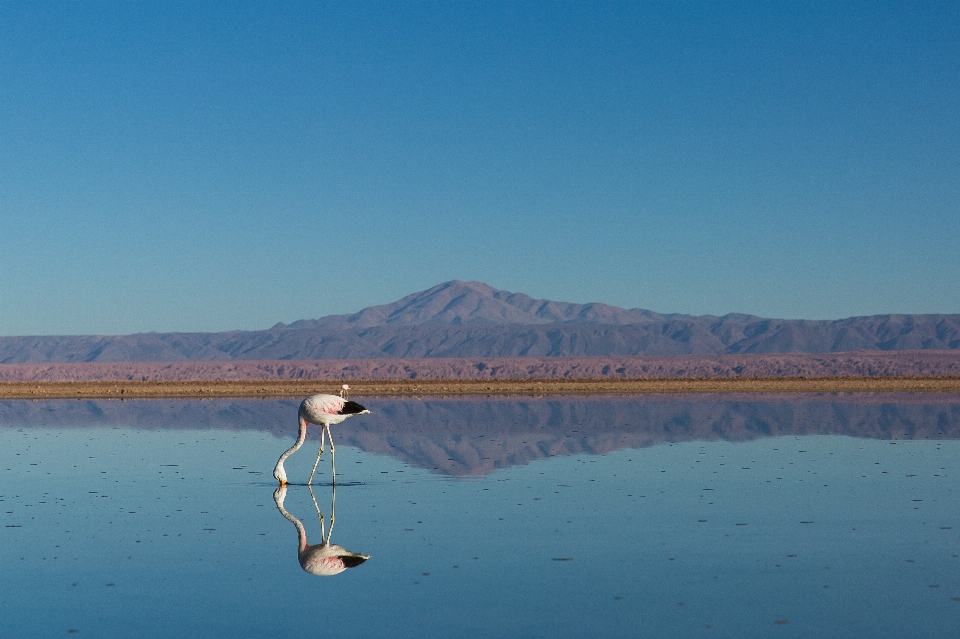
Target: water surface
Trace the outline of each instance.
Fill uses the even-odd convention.
[[[333,531],[329,531],[334,496],[326,454],[313,489],[290,485],[278,510],[271,469],[295,436],[295,400],[0,402],[0,636],[275,636],[412,637],[471,636],[940,637],[960,627],[960,547],[957,499],[960,488],[960,396],[933,396],[823,396],[726,399],[716,397],[397,400],[363,400],[375,412],[335,427],[338,475]],[[322,542],[320,512],[331,543],[371,558],[334,576],[314,576],[300,567],[298,520],[311,547]],[[286,463],[292,481],[305,481],[316,455],[316,436]]]

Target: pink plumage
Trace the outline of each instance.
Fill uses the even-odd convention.
[[[307,398],[300,404],[299,417],[310,423],[327,426],[340,423],[350,416],[367,412],[365,408],[357,403],[338,396],[326,394],[319,394]]]
[[[301,414],[308,416],[333,415],[338,414],[347,401],[338,396],[326,394],[320,394],[309,397],[302,402],[300,409]]]

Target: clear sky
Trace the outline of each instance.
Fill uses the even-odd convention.
[[[695,314],[743,312],[772,317],[823,319],[875,313],[960,313],[960,2],[642,2],[628,3],[480,2],[0,2],[0,335],[81,334],[252,329],[382,304],[456,277],[558,301],[591,302]]]

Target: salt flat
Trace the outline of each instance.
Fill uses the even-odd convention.
[[[2,567],[0,635],[15,637],[83,636],[204,637],[282,636],[489,637],[936,637],[950,636],[960,621],[960,520],[957,513],[960,400],[948,394],[883,395],[884,404],[807,396],[790,401],[720,395],[663,397],[372,399],[373,413],[336,428],[339,483],[334,493],[327,470],[313,487],[290,485],[282,508],[301,523],[306,544],[320,543],[323,523],[337,518],[331,541],[371,559],[332,578],[308,574],[299,563],[301,529],[280,510],[270,469],[295,436],[295,399],[0,401],[0,563]],[[302,484],[311,470],[312,450],[288,459],[291,477]]]

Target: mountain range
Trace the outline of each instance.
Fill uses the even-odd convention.
[[[191,361],[503,357],[565,357],[633,355],[832,353],[865,350],[960,350],[960,315],[880,315],[833,320],[793,320],[764,318],[747,314],[705,315],[662,314],[642,309],[625,309],[600,303],[578,304],[535,299],[524,294],[498,290],[484,283],[453,280],[389,304],[370,307],[353,314],[329,316],[276,325],[266,330],[211,333],[145,333],[121,336],[41,336],[0,338],[0,363],[89,362],[156,362]]]

